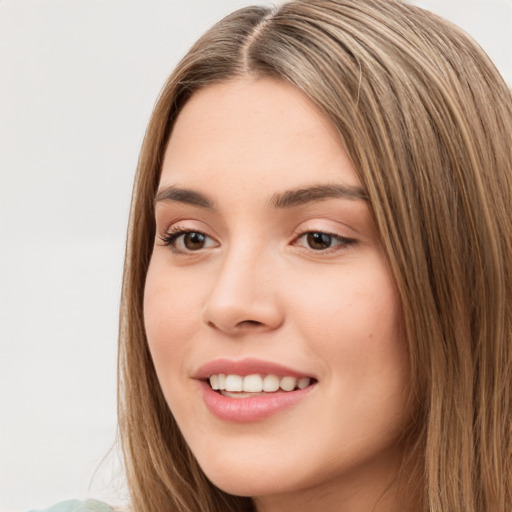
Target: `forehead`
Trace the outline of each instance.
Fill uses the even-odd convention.
[[[161,185],[212,186],[217,187],[235,182],[240,190],[248,187],[255,193],[263,186],[281,189],[321,182],[333,182],[351,186],[359,186],[359,181],[342,143],[341,137],[332,123],[305,94],[285,82],[267,78],[243,78],[209,86],[195,93],[186,104],[176,120],[165,154],[161,180]]]

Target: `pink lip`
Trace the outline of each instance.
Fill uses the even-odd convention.
[[[247,423],[262,420],[280,412],[296,404],[309,394],[316,386],[315,384],[311,385],[306,388],[289,392],[279,391],[265,395],[243,398],[233,398],[227,397],[213,390],[208,383],[204,381],[200,381],[199,383],[202,390],[202,394],[205,405],[212,414],[222,420],[240,423]]]
[[[218,359],[201,366],[192,377],[197,380],[202,392],[202,398],[207,408],[213,415],[222,420],[241,423],[255,422],[269,417],[296,404],[304,398],[316,387],[316,382],[305,388],[287,392],[281,391],[244,398],[234,398],[225,396],[212,389],[207,381],[210,376],[216,374],[232,374],[244,376],[254,374],[275,375],[279,377],[286,376],[299,377],[308,377],[315,379],[313,375],[292,369],[276,363],[250,358],[240,360]]]
[[[214,360],[200,367],[193,376],[195,379],[204,380],[215,374],[232,374],[244,376],[254,374],[271,374],[279,377],[286,376],[290,376],[298,378],[303,377],[308,377],[315,378],[313,375],[301,372],[284,366],[277,363],[251,358],[246,358],[241,360],[219,359]]]

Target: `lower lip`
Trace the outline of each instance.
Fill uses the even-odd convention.
[[[244,398],[235,398],[227,397],[213,390],[207,382],[201,381],[200,384],[202,388],[204,402],[211,413],[222,420],[240,423],[244,423],[253,422],[265,419],[286,409],[296,404],[308,395],[315,385],[311,385],[303,389],[287,392],[278,392]]]

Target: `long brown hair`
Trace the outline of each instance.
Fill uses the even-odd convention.
[[[157,188],[165,146],[180,110],[194,92],[213,83],[248,74],[280,78],[301,90],[328,115],[336,126],[369,197],[373,215],[401,296],[414,381],[412,399],[419,405],[412,431],[418,463],[416,470],[425,510],[436,512],[509,512],[512,508],[512,158],[512,99],[510,91],[484,52],[460,30],[435,15],[396,0],[298,0],[274,9],[251,7],[237,11],[214,26],[190,50],[164,86],[147,129],[134,186],[125,264],[120,329],[119,370],[119,425],[133,507],[136,512],[186,511],[217,512],[252,510],[251,498],[230,496],[214,487],[205,477],[183,439],[159,387],[147,345],[143,322],[143,289],[155,233],[153,199]]]

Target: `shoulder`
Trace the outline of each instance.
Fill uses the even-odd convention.
[[[83,501],[77,500],[71,500],[62,502],[55,505],[47,509],[38,511],[29,511],[32,512],[113,512],[112,508],[106,504],[100,501],[92,499]]]

